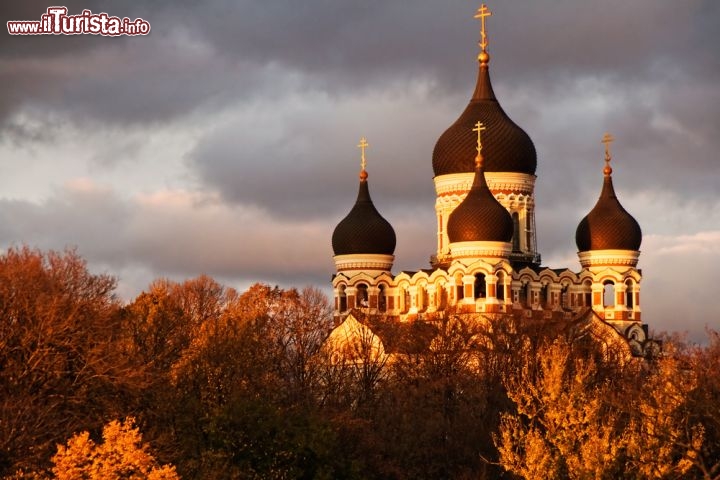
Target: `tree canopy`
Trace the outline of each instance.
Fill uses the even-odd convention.
[[[241,294],[205,275],[182,282],[159,279],[127,304],[117,300],[112,276],[92,274],[75,251],[49,252],[15,247],[0,255],[0,479],[122,478],[127,479],[274,479],[571,478],[720,479],[720,337],[711,330],[707,346],[688,345],[678,338],[665,338],[662,353],[653,359],[629,359],[583,338],[576,338],[550,326],[501,316],[469,316],[448,311],[407,325],[364,315],[338,329],[325,296],[315,288],[285,289],[257,283]]]

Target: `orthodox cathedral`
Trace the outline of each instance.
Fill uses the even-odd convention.
[[[492,13],[483,4],[475,16],[482,23],[477,83],[469,103],[459,117],[438,139],[432,155],[436,196],[437,252],[431,256],[429,268],[392,273],[396,237],[392,225],[380,215],[371,199],[365,159],[366,139],[360,141],[362,159],[357,200],[348,214],[335,228],[332,239],[336,272],[332,280],[335,316],[339,324],[351,311],[380,316],[389,322],[409,322],[451,309],[455,312],[493,316],[511,315],[519,319],[575,319],[589,316],[628,341],[634,354],[641,354],[647,338],[647,327],[641,320],[640,294],[641,272],[637,267],[642,236],[639,224],[622,206],[613,187],[610,147],[612,136],[605,134],[605,160],[599,197],[594,207],[578,224],[575,235],[580,267],[578,271],[570,268],[553,269],[542,266],[536,238],[534,189],[537,163],[535,146],[527,133],[506,114],[495,95],[490,79],[485,20]]]

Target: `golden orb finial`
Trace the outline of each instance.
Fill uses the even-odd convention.
[[[481,39],[478,43],[481,49],[481,51],[478,56],[478,60],[485,66],[489,61],[490,57],[487,52],[487,48],[488,44],[486,32],[485,18],[492,15],[492,13],[485,4],[482,4],[473,17],[480,20],[481,24]]]
[[[366,149],[369,145],[366,138],[363,136],[360,141],[360,143],[356,146],[361,149],[361,164],[360,179],[363,181],[367,179],[368,175],[366,171],[366,166],[367,164],[365,154]]]
[[[605,176],[610,176],[612,173],[612,168],[610,165],[611,158],[610,149],[610,145],[614,140],[613,136],[606,132],[603,137],[602,142],[605,146],[605,161],[606,163],[603,172]]]

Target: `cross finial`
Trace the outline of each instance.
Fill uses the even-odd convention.
[[[477,152],[476,161],[476,166],[479,167],[482,161],[482,145],[481,132],[487,129],[482,122],[478,121],[475,125],[473,132],[477,132],[477,144],[476,148]]]
[[[359,144],[356,146],[361,149],[361,169],[363,172],[366,168],[366,162],[365,151],[368,146],[369,148],[369,145],[366,138],[362,137]]]
[[[364,182],[367,180],[368,175],[366,171],[366,165],[365,150],[369,145],[366,138],[362,137],[357,147],[361,149],[361,163],[360,180]]]
[[[609,175],[612,173],[612,169],[610,166],[611,157],[610,150],[610,144],[614,141],[614,137],[608,133],[605,133],[603,137],[602,142],[605,146],[605,160],[606,164],[604,170],[604,175]]]
[[[480,19],[481,23],[481,40],[479,43],[482,53],[486,53],[487,48],[488,44],[487,39],[485,22],[485,18],[492,15],[492,13],[485,4],[482,4],[475,14],[474,18]]]

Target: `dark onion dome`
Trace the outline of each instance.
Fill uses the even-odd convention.
[[[366,170],[361,170],[359,190],[356,203],[349,213],[335,228],[332,238],[332,246],[335,255],[362,254],[380,254],[393,255],[396,244],[396,238],[395,233],[390,223],[381,216],[375,207],[370,197]]]
[[[475,175],[472,187],[466,197],[453,211],[448,218],[447,231],[450,243],[460,242],[483,241],[510,242],[514,232],[512,219],[509,213],[496,199],[490,191],[485,178],[482,156],[475,167]],[[486,145],[483,141],[483,151]]]
[[[433,153],[433,168],[435,176],[448,174],[473,172],[476,152],[476,144],[472,129],[473,125],[480,120],[494,134],[482,145],[486,160],[485,170],[489,172],[516,172],[534,175],[536,170],[537,162],[536,150],[530,137],[508,117],[496,99],[490,80],[488,65],[489,55],[485,53],[480,55],[480,65],[477,83],[472,99],[462,114],[440,137],[435,146]]]
[[[619,202],[615,193],[612,181],[612,169],[609,164],[609,154],[606,154],[607,165],[604,170],[604,181],[600,197],[591,211],[582,220],[579,224],[576,231],[576,243],[579,251],[602,250],[614,250],[612,249],[639,251],[642,240],[641,228],[635,218],[626,211]]]

